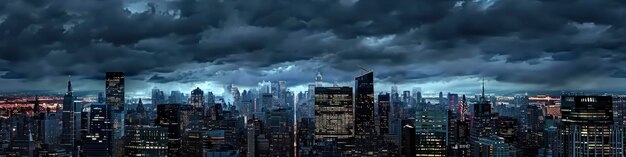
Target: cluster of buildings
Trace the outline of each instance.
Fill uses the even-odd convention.
[[[319,72],[315,78],[315,83],[308,85],[308,90],[297,93],[289,91],[285,81],[261,82],[258,88],[240,91],[235,85],[228,85],[221,97],[197,88],[186,94],[174,90],[168,95],[158,89],[153,89],[149,103],[144,104],[144,100],[124,100],[124,73],[112,72],[106,74],[105,94],[100,94],[95,102],[78,101],[72,90],[72,83],[68,81],[62,108],[53,110],[40,104],[37,98],[33,103],[32,112],[12,112],[11,116],[0,118],[0,156],[160,156],[251,157],[294,157],[299,156],[358,157],[379,156],[402,157],[473,156],[478,157],[521,156],[624,156],[626,96],[602,95],[563,94],[560,98],[541,96],[516,95],[507,97],[486,95],[483,83],[482,94],[469,96],[450,93],[428,98],[423,96],[419,88],[400,92],[395,85],[389,92],[375,93],[374,72],[365,71],[356,77],[353,86],[325,85]]]

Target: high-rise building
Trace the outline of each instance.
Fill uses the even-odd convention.
[[[323,78],[321,72],[319,72],[316,74],[315,81],[315,87],[323,87]]]
[[[382,93],[378,95],[378,112],[380,119],[380,132],[379,130],[380,135],[385,135],[389,134],[389,114],[391,110],[391,106],[390,97],[389,93],[382,94]]]
[[[75,128],[75,105],[74,101],[75,97],[73,95],[72,86],[71,81],[68,81],[67,86],[67,91],[64,97],[63,104],[62,124],[61,145],[67,150],[71,150],[71,152],[76,152],[74,151],[75,145],[75,135],[76,137]]]
[[[204,95],[204,91],[202,91],[199,87],[195,89],[191,92],[190,102],[188,103],[193,106],[191,107],[198,108],[204,108],[204,101],[205,103]]]
[[[496,126],[495,115],[492,111],[492,107],[490,103],[486,98],[484,94],[484,84],[483,82],[482,93],[477,103],[473,105],[473,111],[472,115],[473,119],[470,120],[470,140],[471,150],[472,156],[479,156],[479,154],[481,147],[479,143],[480,138],[486,138],[496,134]]]
[[[152,91],[152,95],[151,100],[152,98],[152,103],[150,108],[154,108],[159,104],[167,103],[166,102],[165,96],[164,92],[156,88],[153,88]]]
[[[315,127],[315,119],[313,118],[302,118],[297,124],[297,153],[299,157],[310,157],[314,156],[313,152],[313,148],[315,143],[315,133],[314,135]]]
[[[108,105],[102,104],[89,104],[84,106],[81,115],[82,120],[81,121],[81,137],[82,141],[81,154],[80,156],[113,156],[112,147],[112,126],[111,122],[105,118],[110,117],[111,112],[108,111]]]
[[[401,156],[404,157],[415,157],[416,155],[416,132],[414,124],[412,125],[404,125],[402,129],[401,146]]]
[[[106,93],[106,105],[112,106],[111,107],[111,111],[116,112],[120,112],[124,111],[124,105],[125,101],[124,94],[124,73],[120,72],[107,72],[106,75],[106,87],[105,85]]]
[[[376,140],[374,140],[376,135],[375,123],[374,96],[374,81],[373,72],[368,72],[362,75],[355,78],[355,92],[354,96],[355,104],[354,108],[355,118],[355,124],[356,152],[357,155],[364,156],[374,155],[376,151],[375,144]]]
[[[167,156],[168,150],[168,129],[163,127],[149,126],[145,125],[143,126],[130,127],[127,132],[125,140],[124,149],[124,156]]]
[[[623,132],[616,135],[614,135],[612,126],[613,122],[612,101],[612,97],[608,96],[568,96],[566,95],[561,97],[561,110],[563,126],[564,152],[564,156],[603,156],[624,155],[619,152],[613,151],[615,146],[613,143],[614,137],[622,137]]]
[[[293,145],[294,147],[293,130],[293,124],[290,118],[291,113],[288,109],[279,108],[278,109],[274,109],[270,111],[267,115],[267,125],[269,140],[270,147],[269,148],[270,152],[270,156],[290,157],[294,157],[294,152]]]
[[[109,117],[106,118],[111,121],[113,126],[113,133],[112,137],[113,137],[112,143],[113,147],[112,147],[114,155],[123,155],[122,148],[123,150],[123,141],[120,141],[125,134],[125,127],[124,123],[125,115],[125,98],[124,91],[125,93],[124,78],[124,72],[106,72],[106,81],[105,85],[106,95],[106,105],[108,105],[109,112],[111,112]]]
[[[167,132],[168,140],[168,151],[167,156],[174,157],[180,155],[179,150],[181,146],[181,133],[180,110],[181,105],[177,104],[161,104],[157,106],[157,117],[155,123],[158,126],[168,128],[168,134]]]
[[[327,150],[323,150],[324,146],[323,143],[336,143],[338,151],[335,155],[351,155],[354,148],[353,138],[354,138],[354,117],[352,88],[348,87],[315,87],[315,130],[314,132],[316,145],[315,154],[319,155],[326,154]]]
[[[431,110],[429,111],[423,111],[417,112],[415,121],[416,141],[416,147],[415,156],[421,157],[446,156],[447,151],[448,137],[448,112],[441,110]]]

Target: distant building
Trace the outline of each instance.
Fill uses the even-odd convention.
[[[105,85],[106,93],[106,104],[110,106],[111,106],[111,111],[116,112],[120,112],[124,111],[124,102],[125,104],[124,92],[125,88],[124,87],[124,73],[120,72],[107,72],[106,75],[106,87]]]

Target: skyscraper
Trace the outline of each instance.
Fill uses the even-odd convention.
[[[159,104],[167,103],[166,102],[164,92],[156,88],[154,88],[152,89],[152,93],[151,100],[152,98],[152,103],[150,108],[154,108]]]
[[[61,145],[67,150],[72,150],[72,152],[74,152],[75,144],[75,116],[74,118],[75,110],[75,106],[73,93],[72,88],[71,80],[68,80],[67,87],[67,91],[64,97],[63,102],[62,126],[61,143]]]
[[[111,107],[111,111],[116,112],[122,112],[124,109],[124,73],[120,72],[107,72],[106,75],[106,105],[112,106]]]
[[[315,86],[318,87],[323,87],[323,78],[321,72],[319,72],[316,74],[315,81]]]
[[[106,81],[105,85],[106,95],[106,105],[109,107],[107,112],[111,112],[107,118],[109,120],[112,122],[113,136],[112,134],[113,140],[111,140],[113,147],[112,147],[114,155],[123,155],[122,148],[123,150],[123,141],[120,140],[125,134],[125,127],[124,123],[125,115],[124,102],[125,104],[124,90],[125,92],[124,83],[124,72],[106,72]]]
[[[204,91],[202,91],[199,87],[191,91],[191,95],[189,104],[192,105],[193,108],[203,108],[204,106],[205,99],[204,98]]]
[[[563,126],[564,152],[564,156],[611,156],[622,152],[615,152],[612,147],[613,134],[611,125],[613,124],[612,97],[608,96],[566,96],[561,96],[561,110]]]
[[[179,150],[181,146],[181,135],[180,112],[180,106],[182,105],[176,104],[161,104],[157,106],[157,116],[155,124],[158,126],[168,128],[168,151],[167,156],[174,157],[179,155]]]
[[[416,141],[416,147],[415,156],[422,157],[426,157],[439,156],[441,157],[446,156],[447,151],[448,137],[448,118],[447,111],[439,110],[431,110],[429,111],[423,111],[417,112],[415,121]]]
[[[385,135],[389,134],[389,113],[391,110],[391,106],[390,97],[389,93],[382,94],[382,93],[378,95],[378,112],[380,119],[380,132],[379,130],[380,135]]]
[[[492,111],[492,106],[486,98],[484,94],[484,83],[483,81],[482,94],[480,97],[478,102],[473,106],[474,110],[473,111],[473,119],[471,120],[470,139],[470,143],[472,156],[479,156],[480,150],[481,150],[481,146],[479,142],[481,138],[486,138],[490,137],[496,133],[494,114]]]
[[[293,124],[290,119],[290,114],[289,110],[282,108],[277,108],[279,109],[274,109],[269,112],[267,116],[267,125],[269,140],[270,147],[269,148],[270,152],[270,156],[290,157],[294,156],[294,148],[293,150],[294,143],[293,128]]]
[[[324,147],[321,143],[328,142],[335,143],[340,154],[348,155],[352,154],[354,147],[353,139],[354,135],[354,123],[353,100],[352,88],[348,87],[315,87],[315,130],[314,132],[316,144],[315,150],[317,155],[325,154],[322,149]]]
[[[81,156],[102,156],[106,157],[110,156],[114,156],[112,149],[112,127],[110,122],[105,118],[110,117],[111,112],[108,111],[108,105],[102,104],[89,104],[84,106],[81,115],[82,120],[81,131],[82,145]]]
[[[373,72],[368,71],[367,73],[362,75],[355,78],[355,105],[354,109],[355,115],[355,136],[357,144],[357,154],[362,156],[370,154],[374,154],[375,150],[374,149],[376,140],[372,140],[376,134],[375,126],[374,93],[374,81]]]

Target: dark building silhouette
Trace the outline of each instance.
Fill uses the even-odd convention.
[[[68,80],[67,87],[67,91],[64,97],[63,102],[62,126],[61,142],[61,146],[62,146],[67,150],[74,150],[75,146],[76,137],[75,126],[76,119],[75,118],[75,105],[74,100],[75,98],[73,94],[71,80]],[[70,151],[73,152],[75,151]]]
[[[373,72],[368,72],[362,75],[355,78],[355,89],[354,93],[355,99],[354,105],[355,121],[355,138],[356,146],[355,153],[360,156],[376,156],[376,138],[374,100],[374,81]]]
[[[380,135],[385,135],[389,134],[389,114],[391,110],[391,106],[390,97],[389,93],[382,94],[382,93],[378,95],[378,112],[380,119],[380,132],[379,130]]]
[[[108,111],[108,105],[102,104],[90,104],[83,107],[81,114],[81,137],[82,145],[81,156],[114,156],[112,150],[112,124],[105,118],[110,116],[111,112]]]
[[[168,152],[167,156],[174,157],[180,155],[179,150],[181,146],[181,135],[180,112],[180,104],[158,104],[157,107],[157,117],[155,123],[158,126],[168,128]]]

